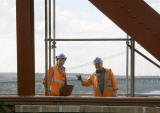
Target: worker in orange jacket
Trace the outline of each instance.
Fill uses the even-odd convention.
[[[82,80],[82,78],[80,74],[79,76],[78,74],[77,79],[81,81],[82,86],[89,87],[91,84],[93,88],[93,94],[94,96],[107,97],[113,97],[117,96],[118,85],[117,84],[116,79],[112,71],[111,70],[111,69],[104,68],[103,66],[103,62],[101,58],[97,57],[96,57],[93,62],[95,66],[96,70],[96,72],[90,75],[87,80]]]
[[[52,67],[51,68],[51,78],[49,79],[48,80],[48,89],[50,89],[51,93],[51,96],[60,96],[60,90],[63,86],[67,84],[66,74],[65,71],[65,67],[63,66],[67,58],[64,54],[58,54],[60,55],[56,56],[56,61],[57,63]],[[44,84],[45,87],[46,82],[45,77],[45,73],[42,79],[42,83]],[[49,69],[48,71],[48,78],[49,78]],[[46,92],[46,88],[44,92],[45,94]],[[49,88],[49,84],[49,83],[51,84]]]

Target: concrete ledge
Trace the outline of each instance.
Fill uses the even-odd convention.
[[[146,107],[146,112],[144,113],[160,113],[160,107],[148,107],[147,109]]]
[[[80,112],[101,112],[116,113],[142,113],[142,107],[135,107],[137,106],[133,107],[127,106],[120,107],[122,106],[118,107],[120,106],[81,106],[80,108]]]
[[[114,113],[158,113],[160,112],[160,108],[152,107],[146,108],[148,107],[134,106],[102,106],[86,105],[15,105],[15,112],[97,112]]]

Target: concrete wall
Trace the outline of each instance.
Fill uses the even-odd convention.
[[[15,112],[97,112],[114,113],[160,113],[160,108],[158,107],[151,107],[135,106],[101,106],[85,105],[16,105],[15,108]]]

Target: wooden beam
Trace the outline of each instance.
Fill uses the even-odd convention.
[[[17,76],[18,86],[18,95],[21,96],[31,96],[35,95],[35,69],[34,50],[34,0],[16,0],[16,13],[17,31],[17,70],[18,78]]]
[[[160,15],[151,7],[143,0],[88,0],[90,1],[104,14],[108,17],[123,30],[135,40],[156,58],[160,61],[160,31],[159,33],[160,27]]]

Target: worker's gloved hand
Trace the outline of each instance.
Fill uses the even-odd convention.
[[[77,80],[82,81],[82,79],[81,75],[76,75],[77,79]]]

